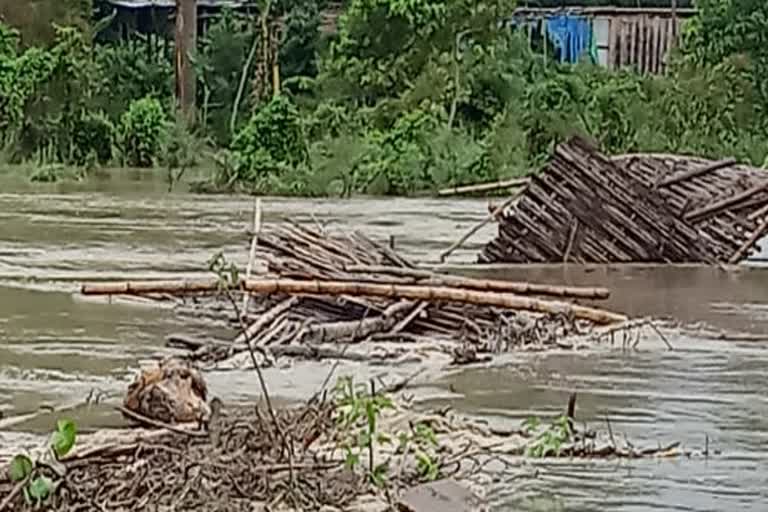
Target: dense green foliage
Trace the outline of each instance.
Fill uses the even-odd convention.
[[[153,165],[159,156],[167,130],[167,122],[165,110],[159,100],[152,98],[147,97],[133,101],[121,118],[121,135],[125,161],[129,166],[145,167]]]
[[[94,44],[91,33],[73,28],[56,28],[56,39],[48,46],[21,48],[18,33],[0,24],[0,130],[6,159],[84,165],[115,163],[183,169],[201,160],[190,153],[205,146],[215,153],[210,180],[198,188],[306,195],[405,194],[520,175],[541,164],[560,140],[572,133],[590,134],[610,153],[650,151],[693,153],[712,158],[733,156],[762,166],[768,152],[768,83],[768,51],[760,36],[768,30],[768,4],[754,0],[699,0],[699,13],[686,24],[682,45],[667,76],[641,76],[629,70],[611,71],[590,64],[562,65],[533,51],[524,36],[498,21],[510,18],[514,3],[502,0],[347,0],[333,35],[320,32],[323,2],[304,0],[296,2],[272,1],[270,17],[285,19],[277,44],[282,88],[276,92],[270,79],[267,96],[251,93],[255,83],[265,86],[265,67],[259,65],[264,34],[259,19],[224,10],[202,37],[194,60],[199,79],[198,120],[194,127],[168,123],[174,116],[172,52],[148,52],[141,40]]]
[[[20,38],[25,46],[44,45],[50,43],[56,35],[54,23],[64,26],[73,26],[87,30],[90,12],[92,12],[93,4],[92,0],[23,0],[0,0],[0,21],[20,29]]]

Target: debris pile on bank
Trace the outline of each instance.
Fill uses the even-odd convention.
[[[526,422],[521,430],[493,428],[455,413],[448,408],[419,412],[399,391],[406,383],[375,386],[340,378],[333,390],[322,390],[304,404],[273,409],[264,386],[265,403],[223,405],[218,398],[211,399],[209,412],[196,424],[165,423],[133,412],[128,415],[145,428],[100,431],[77,438],[74,451],[51,462],[30,464],[26,478],[14,477],[12,472],[0,472],[0,509],[73,511],[172,510],[236,511],[272,510],[353,511],[375,512],[395,509],[421,512],[464,503],[458,510],[486,511],[490,465],[494,466],[492,481],[507,489],[522,477],[536,476],[520,465],[519,457],[674,457],[693,454],[675,444],[644,449],[617,443],[609,423],[607,436],[576,424],[575,409],[576,395],[572,393],[567,410],[549,424]],[[48,479],[51,491],[37,505],[24,490],[40,477]],[[149,401],[162,400],[147,386],[137,393]],[[165,398],[180,403],[179,389],[167,387]],[[453,503],[442,502],[434,493],[453,496]],[[158,375],[156,370],[145,370],[142,375]],[[179,368],[185,364],[176,363],[165,366]],[[137,382],[148,382],[149,378],[138,377]]]
[[[609,297],[606,289],[546,285],[485,280],[438,274],[422,270],[387,246],[375,242],[359,233],[331,233],[287,223],[260,232],[253,258],[266,263],[268,275],[253,279],[235,279],[227,291],[230,299],[217,307],[199,296],[221,296],[221,282],[216,280],[160,282],[99,283],[83,286],[84,294],[173,294],[187,297],[179,310],[193,318],[205,315],[228,320],[227,325],[238,332],[230,339],[176,335],[169,337],[169,344],[191,350],[193,359],[216,363],[253,349],[260,358],[287,356],[313,358],[371,359],[357,350],[363,341],[381,349],[376,357],[390,359],[406,355],[422,344],[454,355],[457,362],[478,361],[478,354],[504,352],[524,348],[557,347],[569,335],[581,333],[601,324],[616,324],[627,319],[622,315],[579,304],[575,300],[597,300]],[[246,311],[242,309],[242,294],[253,294]]]
[[[194,510],[219,511],[288,510],[368,510],[360,503],[386,502],[384,488],[396,496],[403,490],[435,479],[468,476],[479,471],[466,450],[471,444],[451,442],[454,436],[442,436],[448,423],[444,423],[437,434],[431,428],[430,413],[417,413],[394,403],[389,393],[403,384],[380,387],[378,392],[343,378],[334,390],[327,390],[297,407],[272,408],[266,387],[262,387],[266,403],[224,406],[218,398],[211,399],[210,409],[194,423],[180,423],[177,417],[149,416],[142,414],[164,409],[167,402],[182,403],[188,396],[179,386],[151,387],[156,382],[169,383],[175,379],[162,367],[195,371],[189,364],[171,360],[157,368],[144,370],[130,387],[125,403],[151,403],[155,405],[140,411],[120,407],[124,414],[146,428],[101,431],[77,439],[75,451],[47,463],[33,455],[25,477],[6,470],[6,460],[0,473],[0,510],[30,510],[43,508],[63,512],[82,510]],[[39,501],[27,487],[41,478],[48,479],[50,492]],[[458,439],[468,426],[452,422],[449,428]],[[366,432],[371,442],[360,439]],[[384,436],[397,441],[384,442]]]
[[[575,137],[557,147],[548,164],[531,179],[516,201],[500,218],[498,236],[486,245],[479,256],[479,262],[535,263],[682,262],[736,263],[748,256],[758,240],[768,232],[768,174],[763,170],[736,164],[734,160],[712,161],[669,155],[625,155],[611,159],[598,151],[591,143],[580,137]]]

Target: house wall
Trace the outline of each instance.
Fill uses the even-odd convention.
[[[517,8],[516,16],[526,20],[543,19],[550,15],[561,14],[569,14],[591,18],[597,51],[599,64],[611,69],[630,68],[645,74],[663,74],[667,70],[671,50],[678,44],[684,21],[697,13],[694,9],[686,8],[676,9],[674,13],[670,8],[625,8],[603,7],[572,7],[568,8]]]
[[[630,67],[641,73],[648,74],[663,74],[667,70],[671,50],[678,44],[684,18],[660,14],[638,14],[634,15],[619,15],[608,17],[596,18],[595,22],[602,28],[597,33],[603,40],[598,39],[598,45],[603,44],[606,49],[606,65],[612,69]]]

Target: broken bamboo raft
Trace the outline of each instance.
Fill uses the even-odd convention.
[[[732,159],[714,162],[701,159],[669,155],[626,155],[609,158],[583,138],[575,137],[557,147],[550,161],[530,182],[517,201],[506,210],[500,220],[498,236],[484,247],[479,257],[480,263],[600,263],[623,262],[674,263],[737,263],[747,257],[761,237],[768,233],[768,172],[738,164]]]
[[[233,293],[254,295],[246,311],[230,311],[225,306],[215,310],[197,296],[221,294],[218,280],[93,283],[82,286],[82,293],[92,295],[129,294],[139,295],[166,294],[190,297],[179,309],[190,316],[217,315],[237,332],[228,340],[173,336],[169,343],[192,350],[196,358],[208,361],[219,361],[244,351],[249,347],[278,356],[333,357],[341,352],[322,344],[343,345],[371,341],[402,342],[436,340],[446,341],[458,350],[470,347],[472,353],[499,353],[530,345],[556,345],[564,336],[591,326],[620,323],[627,319],[624,315],[572,302],[576,299],[600,300],[609,296],[606,289],[557,286],[475,279],[434,273],[420,269],[388,247],[357,233],[330,233],[288,222],[260,231],[254,257],[265,263],[268,275],[239,280],[230,288]]]

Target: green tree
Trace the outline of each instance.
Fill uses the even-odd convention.
[[[280,63],[282,75],[286,78],[301,76],[306,77],[314,77],[317,73],[317,59],[321,41],[320,26],[320,4],[315,0],[307,0],[299,2],[291,2],[291,6],[285,13],[285,24],[280,49]]]
[[[454,54],[460,51],[462,35],[470,35],[472,44],[489,47],[504,29],[499,22],[508,18],[514,7],[514,2],[495,0],[477,2],[468,0],[351,0],[338,21],[338,34],[322,64],[327,92],[334,90],[358,103],[372,105],[385,98],[397,98],[412,90],[422,99],[426,96],[443,101],[452,85],[450,67]]]
[[[681,52],[687,64],[698,66],[715,66],[727,60],[738,61],[741,68],[748,68],[756,91],[760,98],[761,109],[768,107],[768,82],[765,78],[768,74],[768,46],[764,37],[768,30],[768,2],[761,0],[698,0],[696,4],[698,13],[685,24]]]

